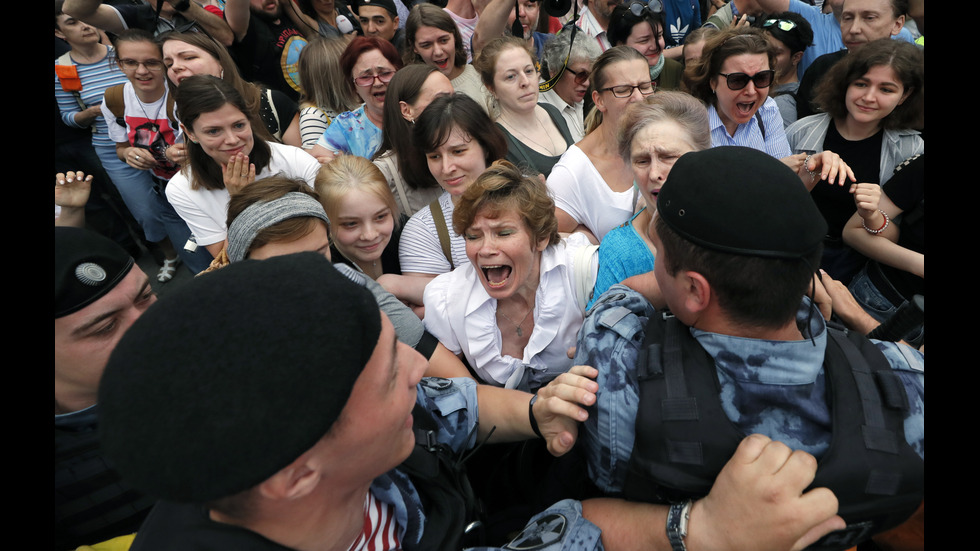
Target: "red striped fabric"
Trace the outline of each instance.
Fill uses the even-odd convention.
[[[397,536],[397,524],[394,519],[394,508],[390,505],[377,500],[372,493],[368,492],[365,500],[364,513],[364,523],[362,532],[350,547],[348,551],[392,551],[401,549]]]

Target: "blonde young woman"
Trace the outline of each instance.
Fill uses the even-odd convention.
[[[314,38],[300,52],[297,69],[303,91],[300,96],[299,129],[303,149],[311,149],[330,124],[340,113],[353,110],[359,102],[347,86],[337,85],[345,79],[338,60],[349,42],[342,38]]]

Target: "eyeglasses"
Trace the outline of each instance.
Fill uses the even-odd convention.
[[[719,73],[719,75],[725,77],[729,89],[735,91],[740,90],[746,87],[751,80],[756,88],[768,88],[772,83],[775,71],[773,70],[764,70],[758,72],[751,76],[745,73],[739,72],[731,73],[727,74]]]
[[[797,27],[797,24],[793,21],[782,19],[768,19],[763,23],[762,27],[765,28],[776,26],[780,31],[788,32]]]
[[[626,98],[632,95],[634,89],[638,89],[642,95],[647,96],[651,94],[655,91],[656,85],[653,81],[648,81],[637,85],[621,85],[604,88],[598,90],[600,93],[606,91],[612,91],[613,95],[618,98]]]
[[[633,0],[628,7],[629,11],[636,17],[642,17],[645,11],[651,15],[658,15],[663,13],[664,9],[662,0],[649,0],[648,2],[643,0]]]
[[[125,58],[127,59],[118,59],[118,63],[122,68],[130,70],[135,70],[142,64],[148,71],[157,72],[164,69],[164,61],[153,59],[141,61]]]
[[[385,84],[391,81],[396,71],[390,70],[384,70],[379,73],[363,75],[354,78],[353,80],[356,85],[363,87],[372,86],[376,78]]]
[[[590,74],[588,70],[583,70],[577,72],[568,67],[564,67],[564,71],[569,73],[574,76],[574,82],[579,85],[584,85],[589,79]]]

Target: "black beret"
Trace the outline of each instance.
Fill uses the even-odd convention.
[[[126,250],[111,240],[93,231],[76,227],[56,226],[55,234],[55,319],[59,318],[75,312],[94,302],[109,292],[127,275],[134,264],[134,260]]]
[[[110,358],[99,387],[100,437],[105,454],[129,484],[150,496],[183,502],[201,503],[242,492],[267,479],[315,445],[330,429],[346,403],[354,383],[376,347],[381,329],[380,311],[370,291],[342,276],[324,256],[313,253],[301,253],[263,260],[245,260],[194,279],[160,299],[143,314],[123,336]]]
[[[657,205],[658,214],[668,226],[684,238],[705,248],[733,254],[786,259],[801,258],[814,252],[820,246],[827,231],[827,224],[798,176],[781,161],[759,150],[737,146],[720,146],[701,151],[687,153],[680,157],[672,168],[658,196]]]

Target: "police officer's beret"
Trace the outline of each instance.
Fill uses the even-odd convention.
[[[827,229],[827,224],[798,176],[784,163],[759,150],[736,146],[722,146],[684,154],[673,166],[658,196],[657,205],[658,214],[669,227],[684,238],[705,248],[733,254],[788,259],[800,258],[812,253],[820,246]]]
[[[100,436],[105,454],[129,484],[148,495],[175,501],[201,503],[236,494],[259,484],[315,445],[329,430],[344,408],[354,383],[376,347],[381,329],[380,309],[370,292],[341,275],[321,254],[302,253],[263,260],[245,260],[201,276],[168,293],[144,313],[123,336],[110,358],[99,388]]]
[[[134,260],[128,252],[110,239],[90,230],[75,227],[57,226],[55,230],[55,319],[59,318],[75,312],[94,302],[106,294],[125,278],[134,264]]]

